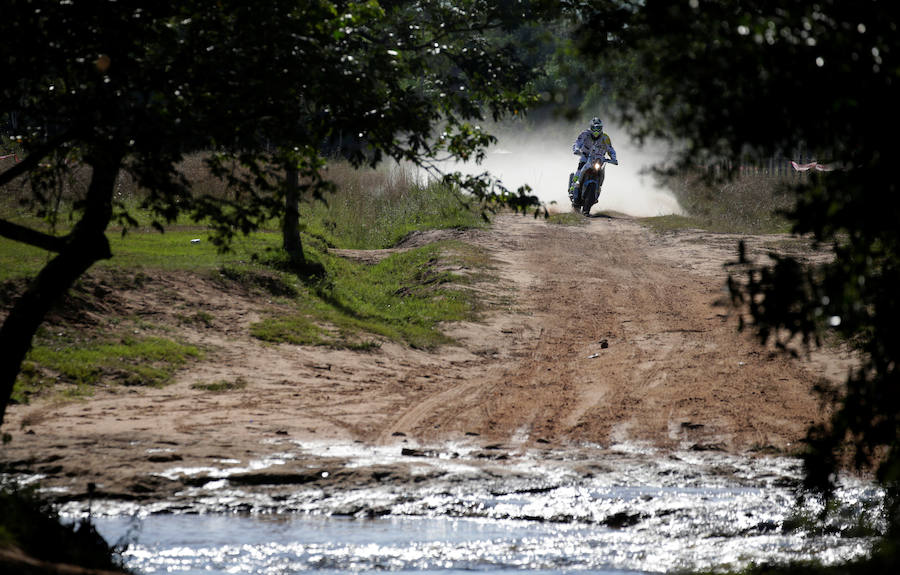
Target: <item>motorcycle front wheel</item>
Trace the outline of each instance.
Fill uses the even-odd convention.
[[[597,200],[597,186],[596,182],[590,181],[585,183],[582,193],[582,197],[583,205],[580,212],[585,216],[589,216],[591,208]]]

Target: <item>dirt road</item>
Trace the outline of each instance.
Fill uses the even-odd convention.
[[[126,294],[121,303],[165,323],[175,307],[194,307],[211,312],[215,325],[204,329],[171,323],[183,337],[212,349],[205,360],[176,376],[176,383],[158,391],[113,387],[88,401],[11,406],[4,429],[14,436],[0,457],[16,470],[42,473],[44,485],[63,487],[74,497],[92,480],[106,493],[124,496],[165,495],[158,473],[177,464],[187,468],[284,452],[284,441],[349,441],[420,449],[452,440],[503,445],[507,448],[645,442],[664,448],[775,453],[796,451],[808,424],[822,417],[811,388],[821,377],[841,378],[844,357],[793,360],[758,346],[748,334],[737,333],[735,313],[722,304],[726,299],[724,262],[734,258],[737,237],[687,231],[658,234],[627,218],[592,217],[585,226],[562,226],[509,214],[498,218],[492,229],[449,233],[486,249],[495,262],[498,280],[481,286],[486,298],[504,298],[509,304],[488,314],[482,323],[448,326],[460,344],[425,353],[388,342],[372,353],[286,345],[267,346],[249,337],[248,326],[259,317],[267,303],[225,292],[194,277],[156,276],[145,290]],[[192,389],[191,384],[239,377],[249,382],[244,390],[213,394]],[[778,238],[746,237],[751,252],[760,252]],[[409,242],[423,242],[442,234],[422,234]]]

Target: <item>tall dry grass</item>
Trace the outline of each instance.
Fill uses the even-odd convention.
[[[732,180],[711,179],[701,172],[685,172],[667,179],[666,184],[675,196],[686,213],[702,227],[715,231],[738,233],[782,233],[790,231],[790,223],[783,213],[793,207],[795,198],[792,188],[795,182],[789,177],[770,176],[765,174],[741,175]]]
[[[319,197],[307,196],[301,207],[301,219],[308,232],[337,247],[365,249],[389,247],[411,231],[427,228],[468,227],[481,225],[481,211],[468,205],[470,199],[463,194],[438,183],[422,180],[413,168],[386,163],[376,169],[355,168],[345,161],[334,160],[328,163],[322,177],[334,184],[334,190]],[[22,177],[0,189],[0,216],[40,226],[63,227],[73,220],[73,208],[85,195],[91,176],[91,167],[69,160],[64,174],[47,187],[36,187],[31,179]],[[228,197],[232,192],[223,180],[214,176],[206,164],[208,153],[195,153],[186,157],[175,169],[187,179],[193,196]],[[148,193],[127,171],[122,170],[117,178],[114,196],[116,203],[142,226],[148,226],[155,218],[139,206]],[[182,225],[203,225],[183,213],[175,223]],[[278,220],[272,220],[267,226],[278,228]],[[235,165],[236,172],[243,169]]]
[[[390,247],[411,231],[429,228],[472,227],[483,225],[480,211],[469,197],[440,183],[420,178],[414,168],[385,163],[377,169],[356,169],[344,162],[332,162],[327,169],[324,176],[335,184],[335,191],[323,196],[320,201],[307,201],[301,210],[309,233],[320,237],[335,247],[364,249]]]

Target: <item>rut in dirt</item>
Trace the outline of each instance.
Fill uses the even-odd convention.
[[[448,381],[446,386],[402,411],[379,435],[383,440],[398,432],[428,441],[469,433],[490,440],[518,443],[598,443],[646,441],[658,446],[732,451],[759,450],[786,452],[802,439],[808,424],[821,418],[811,386],[821,378],[815,366],[763,349],[747,335],[738,332],[735,314],[726,304],[724,263],[735,256],[727,242],[703,243],[704,235],[693,231],[661,236],[627,218],[592,218],[583,226],[563,226],[512,216],[500,217],[494,229],[473,239],[501,262],[502,276],[514,284],[520,327],[508,331],[509,360],[475,367],[462,381]]]

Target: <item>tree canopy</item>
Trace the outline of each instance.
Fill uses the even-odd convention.
[[[0,187],[27,174],[38,206],[50,202],[46,190],[77,161],[91,167],[91,182],[77,206],[79,220],[62,236],[0,218],[0,235],[57,253],[16,302],[0,330],[0,423],[20,364],[47,309],[95,261],[112,256],[104,233],[111,221],[133,226],[135,220],[113,195],[116,175],[126,171],[148,192],[142,206],[153,213],[160,228],[183,212],[207,219],[223,246],[234,233],[251,231],[269,216],[284,216],[285,169],[301,176],[305,189],[315,191],[326,185],[320,173],[327,154],[337,151],[356,165],[374,165],[387,158],[410,162],[440,176],[437,162],[444,158],[479,159],[494,138],[478,124],[520,113],[536,100],[529,87],[535,71],[521,60],[509,31],[558,10],[556,3],[535,1],[427,0],[408,1],[282,0],[253,4],[231,0],[191,0],[169,4],[136,0],[94,2],[35,0],[10,0],[0,21],[0,58],[5,64],[0,92],[0,113],[14,115],[23,158],[0,174]],[[198,150],[210,151],[209,167],[234,191],[227,198],[195,193],[176,167],[186,154]],[[521,207],[536,202],[524,189],[515,194],[494,186],[487,175],[467,177],[452,173],[444,177],[482,197],[492,197]]]
[[[581,53],[605,73],[623,74],[614,85],[623,118],[638,137],[664,138],[676,145],[681,166],[703,166],[713,161],[738,160],[745,154],[789,155],[800,147],[810,151],[819,162],[833,162],[840,170],[813,175],[795,187],[797,203],[790,214],[797,234],[807,234],[833,251],[833,261],[805,267],[791,257],[772,255],[772,261],[753,264],[745,277],[733,276],[732,292],[736,303],[748,309],[753,328],[761,340],[783,343],[797,335],[809,346],[817,345],[825,333],[833,333],[862,351],[863,363],[849,375],[845,388],[823,390],[836,407],[827,425],[810,428],[805,459],[808,485],[828,492],[841,465],[848,462],[863,470],[873,465],[895,501],[900,480],[900,308],[897,297],[900,280],[900,204],[897,175],[892,166],[899,115],[900,64],[896,40],[900,9],[896,3],[873,2],[774,0],[759,2],[700,0],[673,2],[649,0],[642,2],[603,3],[586,17]]]

